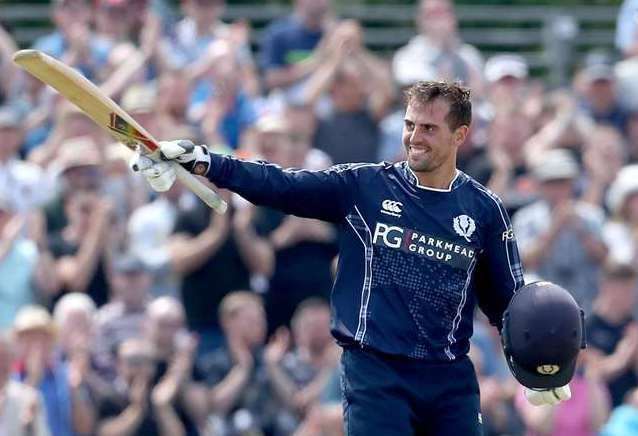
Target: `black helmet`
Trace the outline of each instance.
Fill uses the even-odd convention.
[[[546,281],[541,281],[525,285],[515,293],[503,316],[502,339],[505,356],[512,373],[521,384],[529,388],[554,388],[566,385],[573,376],[579,351],[585,347],[584,313],[569,292],[557,285]]]

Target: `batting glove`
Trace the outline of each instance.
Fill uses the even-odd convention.
[[[550,389],[534,389],[524,388],[524,394],[529,403],[535,406],[548,405],[555,405],[563,401],[569,400],[571,397],[571,391],[568,384],[561,387]]]
[[[164,141],[159,143],[162,157],[167,160],[174,160],[180,164],[191,173],[200,176],[204,176],[208,173],[211,163],[211,158],[208,150],[205,145],[195,145],[191,140],[177,140],[175,141]]]
[[[155,161],[143,155],[136,153],[130,163],[131,168],[135,171],[139,171],[146,179],[152,189],[158,192],[164,192],[170,189],[174,183],[176,178],[176,173],[172,164],[166,161]]]

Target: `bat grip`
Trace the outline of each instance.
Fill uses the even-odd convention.
[[[194,193],[203,201],[218,213],[221,214],[225,213],[227,209],[227,203],[212,190],[179,164],[175,162],[171,162],[176,172],[176,175],[179,180],[183,184]]]

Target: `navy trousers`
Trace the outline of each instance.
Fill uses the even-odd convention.
[[[415,435],[452,436],[458,435],[471,436],[482,434],[478,383],[472,363],[467,356],[448,362],[434,363],[383,354],[371,350],[354,347],[345,347],[341,361],[341,379],[344,407],[344,423],[346,436],[368,436],[372,435],[395,436]]]

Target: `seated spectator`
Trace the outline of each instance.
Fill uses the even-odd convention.
[[[186,429],[180,419],[174,405],[175,399],[179,391],[181,373],[176,371],[167,373],[157,382],[156,358],[152,344],[145,339],[126,339],[119,345],[117,353],[117,375],[110,395],[102,399],[99,405],[98,421],[96,435],[101,436],[116,436],[129,435],[142,436],[183,435],[187,434]]]
[[[141,336],[146,315],[146,307],[150,298],[149,290],[152,282],[152,277],[146,265],[138,258],[131,256],[125,256],[114,261],[111,282],[110,301],[100,308],[96,315],[96,334],[92,349],[96,355],[97,363],[100,373],[108,379],[112,379],[115,373],[115,352],[119,344],[128,339]]]
[[[32,387],[37,388],[43,397],[48,425],[53,436],[70,436],[78,433],[82,434],[92,432],[94,412],[92,404],[88,401],[80,384],[72,383],[67,365],[57,357],[55,351],[57,346],[56,333],[54,323],[48,312],[41,306],[24,306],[16,316],[12,330],[15,338],[16,352],[16,360],[14,377]]]
[[[594,303],[593,311],[587,319],[587,336],[591,365],[596,371],[603,382],[607,384],[614,408],[622,403],[626,394],[638,385],[638,325],[634,316],[636,301],[636,286],[638,274],[633,266],[610,263],[605,268],[601,282],[600,292]]]
[[[160,383],[162,379],[169,379],[169,383],[175,383],[176,393],[171,395],[170,400],[181,423],[184,427],[187,435],[192,436],[198,435],[208,412],[205,386],[201,383],[205,377],[194,364],[197,340],[186,331],[184,307],[179,301],[171,297],[161,297],[152,301],[147,307],[147,318],[145,322],[143,334],[153,347],[155,353],[156,373],[152,379],[153,385]]]
[[[0,397],[2,401],[0,405],[0,428],[3,434],[14,436],[49,436],[50,432],[46,420],[45,412],[39,392],[28,385],[11,379],[11,369],[14,357],[13,345],[7,333],[0,333]]]
[[[411,39],[409,43],[398,50],[393,59],[393,74],[397,82],[404,83],[416,75],[414,69],[419,70],[418,77],[424,80],[457,80],[472,88],[476,97],[482,93],[482,82],[483,60],[478,50],[473,46],[463,43],[458,32],[458,25],[453,2],[449,0],[420,0],[416,16],[419,34]]]
[[[273,400],[267,373],[264,365],[262,354],[266,332],[266,320],[263,305],[259,296],[248,291],[236,291],[225,296],[219,307],[219,316],[225,337],[224,347],[201,358],[201,365],[209,388],[209,403],[216,418],[213,432],[223,434],[236,434],[241,431],[272,434],[278,406]]]
[[[598,279],[602,264],[606,258],[608,250],[602,239],[603,213],[599,208],[578,200],[575,196],[574,182],[579,173],[579,166],[566,149],[554,149],[545,152],[533,166],[531,172],[539,184],[539,200],[519,210],[513,217],[513,228],[518,240],[522,261],[529,273],[533,273],[542,279],[554,282],[571,292],[581,307],[588,313],[598,290]]]
[[[484,74],[487,84],[487,91],[485,96],[489,103],[489,108],[490,113],[495,113],[502,109],[508,110],[516,106],[522,107],[526,102],[525,98],[528,91],[529,83],[529,68],[527,62],[522,56],[514,54],[500,54],[490,57],[485,64],[484,70]]]

